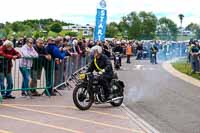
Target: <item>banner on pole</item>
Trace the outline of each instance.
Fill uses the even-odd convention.
[[[106,26],[107,18],[107,13],[106,4],[105,0],[101,0],[97,7],[96,23],[96,25],[94,31],[94,40],[97,41],[104,41],[105,39]]]

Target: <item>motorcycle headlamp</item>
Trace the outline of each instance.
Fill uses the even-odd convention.
[[[80,74],[79,77],[79,79],[84,80],[86,77],[86,75],[84,74]]]

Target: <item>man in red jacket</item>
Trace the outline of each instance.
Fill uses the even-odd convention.
[[[12,90],[13,88],[12,71],[12,59],[14,60],[20,58],[21,56],[13,47],[13,43],[11,41],[7,40],[2,44],[4,45],[0,47],[0,83],[1,93],[4,99],[14,99],[15,97],[11,95]],[[5,77],[7,81],[7,86],[5,91],[4,81]]]

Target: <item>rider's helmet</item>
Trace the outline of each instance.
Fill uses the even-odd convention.
[[[95,48],[93,49],[94,51],[94,57],[98,59],[101,55],[103,50],[102,51],[102,47],[97,45],[93,47]]]

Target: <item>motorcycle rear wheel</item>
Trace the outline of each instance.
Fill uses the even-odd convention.
[[[122,98],[115,101],[110,102],[110,103],[113,107],[117,107],[121,106],[121,105],[123,102],[124,97],[123,93],[123,89],[120,85],[116,84],[113,85],[116,87],[118,87],[118,91],[119,90],[122,92],[118,92],[118,94],[114,97],[122,97]]]

